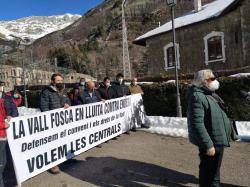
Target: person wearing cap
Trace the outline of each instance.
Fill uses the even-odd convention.
[[[8,122],[10,121],[12,117],[17,117],[18,115],[18,111],[16,105],[13,101],[12,96],[5,93],[5,86],[3,81],[0,81],[0,186],[3,187],[4,185],[3,176],[3,172],[6,165],[7,159],[7,154],[6,150],[7,142],[6,130],[9,126],[8,127]]]

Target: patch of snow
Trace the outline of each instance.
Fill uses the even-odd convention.
[[[23,39],[28,38],[31,42],[48,34],[64,28],[70,25],[81,17],[80,15],[64,14],[66,15],[46,16],[33,16],[19,19],[10,21],[0,21],[0,33],[2,33],[9,40],[15,39],[14,38],[10,36],[12,35],[22,38]]]
[[[230,75],[229,77],[239,78],[242,77],[246,77],[250,76],[250,73],[237,73],[239,74]]]
[[[32,115],[37,114],[41,112],[40,109],[36,108],[30,108],[22,107],[18,107],[19,116],[21,116]]]
[[[165,135],[176,137],[182,137],[186,138],[188,137],[187,118],[170,117],[154,116],[146,116],[146,122],[149,127],[148,129],[143,130],[152,133],[160,134]],[[236,124],[239,135],[239,138],[243,140],[250,140],[250,122],[243,122],[237,121]],[[20,107],[18,108],[19,114],[19,116],[32,115],[40,113],[40,110],[36,108],[30,108]]]
[[[146,120],[150,128],[149,129],[145,129],[145,131],[149,132],[154,133],[172,136],[178,137],[182,137],[186,138],[188,137],[187,118],[170,117],[154,116],[146,116]],[[239,138],[243,140],[250,140],[250,122],[241,122],[237,121],[236,123],[237,131],[238,129]]]
[[[178,137],[182,137],[187,138],[188,136],[187,123],[187,119],[185,118],[170,117],[154,116],[148,116],[147,115],[146,120],[150,128],[145,130],[146,131],[153,133],[161,134],[166,135]]]
[[[193,11],[181,17],[176,18],[175,21],[175,28],[179,28],[185,26],[195,23],[199,22],[212,18],[220,16],[222,12],[234,2],[237,0],[217,0],[215,1],[210,3],[203,6],[202,5],[202,10],[201,10],[197,12]],[[135,41],[138,41],[147,38],[172,30],[172,22],[170,21],[159,27],[155,29],[150,31],[143,35],[137,38]]]

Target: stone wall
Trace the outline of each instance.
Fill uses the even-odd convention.
[[[243,3],[243,7],[242,5],[240,10],[241,14],[241,20],[242,36],[243,54],[244,62],[245,60],[250,67],[250,10],[250,2],[249,0],[245,0]]]
[[[0,80],[5,82],[7,81],[11,83],[11,88],[15,85],[22,85],[23,83],[23,70],[21,67],[17,67],[13,66],[3,65],[0,69]],[[31,69],[33,70],[27,70],[25,74],[26,79],[26,84],[31,85],[46,85],[50,84],[51,80],[51,76],[54,72],[40,70],[36,69]],[[76,73],[68,73],[70,74],[63,75],[65,84],[66,83],[74,83],[79,82],[80,78],[84,78],[87,80],[95,80],[94,78],[89,75]]]
[[[248,56],[244,59],[249,59],[250,55],[250,26],[249,22],[250,18],[249,11],[249,1],[245,1],[243,8],[239,7],[232,11],[215,19],[210,20],[180,28],[176,30],[176,42],[179,43],[180,59],[181,68],[180,73],[183,74],[191,74],[199,69],[209,68],[215,71],[222,71],[238,69],[239,68],[249,66],[249,61],[244,60],[243,48],[243,44],[245,41],[244,48],[245,52]],[[164,69],[164,52],[163,50],[164,46],[172,42],[172,32],[168,32],[168,33],[153,37],[147,40],[147,52],[148,56],[147,63],[149,63],[148,76],[153,77],[157,76],[172,75],[174,74],[174,69],[166,71]],[[207,65],[205,63],[205,46],[203,38],[213,31],[223,32],[225,36],[225,42],[226,62],[214,62]],[[242,30],[242,19],[241,21],[242,12],[244,12],[244,19],[243,24],[244,28]]]

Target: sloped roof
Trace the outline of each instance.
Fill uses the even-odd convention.
[[[195,12],[194,10],[183,16],[179,17],[175,19],[175,28],[179,28],[196,23],[207,20],[213,18],[215,18],[223,14],[224,11],[229,7],[235,3],[239,1],[240,0],[217,0],[215,1],[210,3],[202,6],[202,10],[198,11],[200,12]],[[145,40],[148,38],[165,33],[172,30],[172,21],[170,21],[159,27],[150,31],[139,37],[135,39],[133,43],[138,44],[145,45]]]

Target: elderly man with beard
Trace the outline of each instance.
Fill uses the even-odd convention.
[[[199,183],[200,187],[220,187],[220,168],[224,151],[224,147],[230,147],[229,142],[234,135],[234,131],[230,120],[227,115],[222,106],[223,103],[221,98],[214,92],[219,89],[219,83],[216,79],[212,71],[208,69],[206,70],[201,70],[196,73],[191,87],[189,88],[188,95],[188,108],[187,113],[189,138],[190,142],[197,146],[199,150],[200,163],[199,168]]]
[[[40,110],[43,112],[52,110],[60,108],[67,108],[70,106],[70,102],[68,98],[63,94],[64,86],[63,82],[63,78],[61,74],[53,74],[51,78],[51,84],[43,89],[40,96]],[[60,173],[60,170],[58,166],[55,166],[51,168],[50,171],[52,174],[56,174]]]

